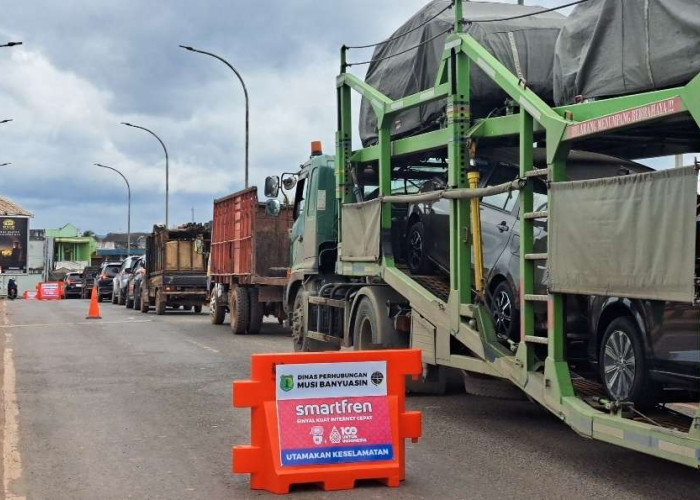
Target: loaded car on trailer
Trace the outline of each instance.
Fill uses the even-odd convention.
[[[292,222],[291,207],[276,200],[267,205],[258,201],[257,187],[252,187],[214,201],[214,211],[209,275],[210,285],[210,315],[213,324],[222,324],[228,310],[231,320],[231,328],[234,334],[259,333],[264,315],[276,316],[281,323],[286,317],[282,303],[284,288],[289,260],[289,230]]]
[[[167,307],[193,309],[195,313],[200,313],[207,298],[207,278],[206,273],[210,239],[210,230],[202,224],[190,223],[171,229],[156,225],[146,241],[146,252],[145,273],[142,278],[140,296],[140,310],[145,313],[153,306],[158,315],[164,314]]]
[[[292,312],[293,341],[297,350],[406,347],[421,348],[425,380],[440,382],[443,366],[465,371],[465,388],[472,393],[507,380],[584,436],[700,468],[700,410],[682,414],[664,403],[698,398],[700,269],[696,245],[697,166],[650,173],[622,167],[616,175],[579,180],[567,178],[575,170],[575,151],[588,151],[630,160],[700,151],[700,74],[655,91],[552,107],[553,97],[541,98],[512,53],[527,48],[511,19],[483,23],[497,41],[512,34],[506,53],[493,52],[489,36],[479,39],[478,11],[484,5],[468,2],[432,2],[404,32],[421,45],[384,44],[375,51],[376,62],[396,61],[399,67],[381,75],[371,64],[366,77],[374,86],[347,72],[347,47],[341,51],[341,73],[337,79],[338,127],[334,174],[332,157],[313,157],[301,167],[295,202],[295,223],[291,234],[292,260],[285,304]],[[508,251],[518,263],[519,337],[503,339],[496,334],[497,320],[489,306],[487,232],[500,225],[513,232]],[[439,272],[406,262],[407,222],[410,206],[433,210],[447,199],[446,254]],[[518,177],[495,185],[484,185],[478,165],[480,157],[505,147],[518,147]],[[590,371],[571,356],[570,316],[574,303],[588,302],[587,314],[576,313],[588,337],[582,339],[601,367]],[[518,194],[517,219],[486,229],[481,200],[500,194],[505,201]],[[366,147],[352,150],[352,89],[363,95],[365,133]],[[402,76],[429,65],[392,56],[408,53],[440,57],[424,81]],[[504,106],[485,111],[477,108],[484,82],[509,98]],[[451,7],[453,35],[430,36],[444,26],[424,28]],[[337,187],[337,197],[323,205],[327,223],[319,224],[317,192]],[[446,182],[435,189],[420,190],[435,167],[447,170]],[[537,13],[537,8],[493,4],[491,18],[507,13]],[[419,86],[406,93],[378,87],[391,79]],[[545,149],[545,164],[538,164],[536,147]],[[578,7],[599,9],[603,1]],[[614,13],[620,2],[608,2]]]

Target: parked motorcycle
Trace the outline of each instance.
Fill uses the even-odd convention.
[[[18,290],[17,285],[15,279],[11,278],[10,278],[8,282],[7,289],[7,295],[8,299],[13,300],[17,298]]]

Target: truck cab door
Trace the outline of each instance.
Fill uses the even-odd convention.
[[[294,222],[291,232],[291,266],[294,272],[304,270],[311,271],[315,270],[317,249],[316,240],[316,220],[315,199],[309,199],[310,194],[315,193],[313,188],[317,175],[317,169],[313,168],[308,176],[300,179],[296,189],[294,208]]]

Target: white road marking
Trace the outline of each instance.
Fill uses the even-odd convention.
[[[214,353],[220,353],[220,351],[200,343],[193,340],[187,339],[186,340],[186,341],[196,346]]]
[[[121,324],[140,323],[151,322],[154,320],[148,319],[143,320],[130,320],[108,321],[87,321],[77,322],[55,323],[24,324],[4,325],[0,325],[0,328],[13,328],[36,327],[72,326],[86,326],[88,325],[93,326],[103,324]]]
[[[19,411],[16,396],[16,376],[13,357],[13,351],[9,346],[12,339],[12,333],[5,332],[5,347],[3,355],[4,367],[3,393],[4,409],[3,450],[3,481],[4,499],[9,500],[25,500],[25,497],[15,495],[12,491],[12,484],[21,478],[22,472],[22,466],[19,448],[19,432],[18,427]],[[7,314],[3,309],[3,323],[7,324]]]

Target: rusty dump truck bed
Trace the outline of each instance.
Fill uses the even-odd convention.
[[[223,277],[231,278],[242,284],[282,284],[286,279],[286,269],[289,264],[289,233],[293,220],[291,207],[283,206],[279,216],[268,216],[265,212],[265,204],[258,201],[257,187],[251,187],[214,201],[214,210],[210,262],[210,273],[212,278]]]

